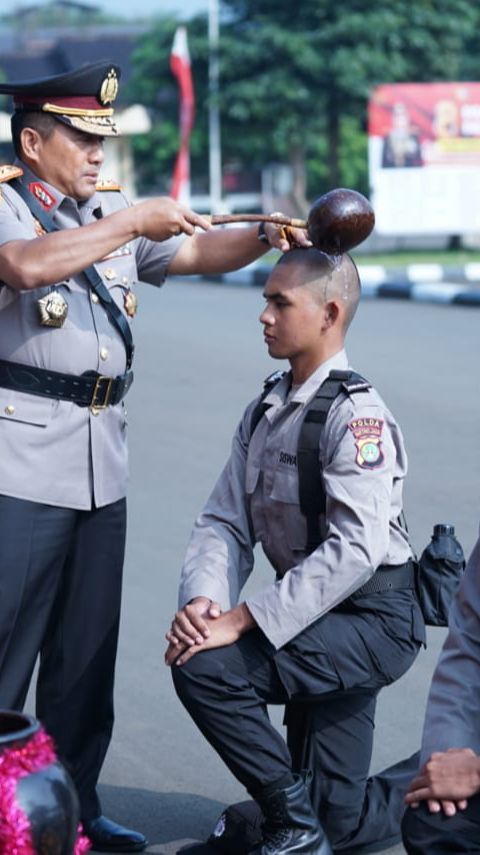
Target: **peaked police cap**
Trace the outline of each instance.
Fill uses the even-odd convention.
[[[118,130],[113,120],[113,109],[111,105],[118,93],[118,82],[121,72],[119,67],[108,61],[99,61],[81,67],[66,73],[45,78],[7,83],[0,83],[0,93],[12,95],[15,112],[38,111],[48,113],[65,124],[84,132],[102,136],[114,136],[118,134]]]

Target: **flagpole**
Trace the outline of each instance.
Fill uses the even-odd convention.
[[[222,211],[222,180],[220,119],[218,102],[219,88],[219,59],[218,55],[219,37],[219,0],[209,0],[209,23],[208,27],[209,49],[209,171],[210,210],[214,213]]]
[[[172,179],[170,195],[187,205],[190,205],[190,136],[193,126],[195,101],[190,59],[188,48],[187,31],[185,27],[178,27],[175,33],[170,58],[170,69],[178,81],[180,101],[179,120],[180,141]]]

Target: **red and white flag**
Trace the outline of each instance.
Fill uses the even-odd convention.
[[[194,121],[194,111],[195,105],[193,84],[187,38],[187,31],[185,27],[179,27],[175,33],[170,59],[170,68],[178,82],[180,97],[179,123],[180,127],[180,144],[174,169],[170,194],[175,199],[185,204],[189,204],[190,196],[190,152],[189,148],[190,136]]]

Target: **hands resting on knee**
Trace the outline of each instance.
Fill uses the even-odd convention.
[[[458,810],[464,810],[467,806],[468,799],[480,791],[480,758],[471,748],[453,749],[443,752],[433,753],[421,769],[419,773],[411,782],[405,798],[406,804],[416,809],[421,801],[426,801],[429,809],[433,814],[442,811],[448,816],[454,816]]]
[[[197,597],[177,612],[165,637],[168,642],[168,646],[165,655],[165,662],[168,666],[185,664],[191,657],[201,650],[206,650],[226,646],[235,642],[246,632],[257,626],[247,606],[243,603],[223,613],[220,605],[205,597]]]

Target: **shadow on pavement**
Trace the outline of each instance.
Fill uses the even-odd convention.
[[[178,792],[158,792],[150,790],[102,785],[99,789],[103,812],[109,817],[122,824],[140,831],[147,837],[151,846],[179,841],[196,843],[207,839],[224,808],[225,804],[197,794]],[[207,855],[211,850],[205,847],[196,849],[183,846],[177,851],[190,852],[194,855]]]

